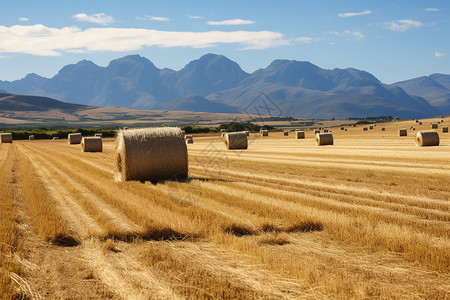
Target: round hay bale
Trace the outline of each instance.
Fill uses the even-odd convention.
[[[128,127],[124,127],[123,130],[128,130]]]
[[[97,137],[102,138],[102,133],[97,133],[93,136]]]
[[[416,145],[419,146],[439,146],[439,134],[435,131],[421,131],[416,133],[416,139],[415,137]]]
[[[363,127],[363,131],[368,131],[368,128],[367,127]]]
[[[347,131],[347,128],[345,128],[345,131]]]
[[[163,179],[186,179],[188,176],[188,158],[187,147],[182,133],[179,128],[174,128],[165,127],[161,128],[152,128],[136,129],[124,131],[119,131],[116,138],[115,171],[115,179],[119,181],[134,180],[143,180],[155,181]]]
[[[237,149],[246,149],[248,148],[248,144],[247,135],[243,132],[233,132],[231,133],[227,133],[225,137],[225,144],[228,150]]]
[[[0,143],[12,143],[13,137],[12,138],[12,133],[0,133]]]
[[[222,134],[227,132],[227,130],[225,129],[221,129],[220,132],[222,137]]]
[[[372,130],[373,130],[374,126],[369,126],[369,129]]]
[[[448,126],[443,126],[442,129],[443,134],[444,133],[448,133]]]
[[[35,140],[35,136],[33,135],[29,135],[28,139],[31,140]]]
[[[284,131],[283,135],[286,136],[290,135],[289,134],[289,132],[288,131]]]
[[[53,140],[59,140],[59,137],[53,137]]]
[[[422,122],[419,122],[419,125],[422,125]]]
[[[419,120],[415,120],[416,123],[419,123]]]
[[[221,138],[224,139],[227,132],[221,132]]]
[[[381,131],[385,131],[385,128],[383,127],[382,126]]]
[[[316,130],[318,129],[314,130],[314,134],[316,134],[320,133],[320,130]]]
[[[317,146],[328,145],[333,145],[333,135],[330,133],[319,133],[315,135],[316,144]]]
[[[268,136],[268,130],[261,130],[261,136],[263,137],[264,136]]]
[[[436,123],[432,123],[431,126],[432,129],[437,129],[438,128],[438,124]]]
[[[186,135],[185,138],[187,144],[193,144],[193,136],[191,135]]]
[[[328,129],[324,129],[324,133],[328,133],[330,131]]]
[[[340,127],[340,130],[344,130],[344,127]]]
[[[98,137],[83,137],[81,143],[81,151],[84,152],[102,152],[102,138]]]
[[[406,128],[402,128],[401,130],[400,128],[398,132],[400,137],[403,136],[407,136],[407,130]]]
[[[305,135],[304,131],[296,131],[296,139],[305,139]]]
[[[82,139],[82,134],[80,133],[72,133],[68,135],[68,144],[80,144]]]

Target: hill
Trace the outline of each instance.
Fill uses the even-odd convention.
[[[85,60],[64,67],[53,78],[45,78],[35,74],[29,74],[25,78],[10,82],[0,80],[0,88],[13,93],[44,96],[78,104],[97,106],[118,106],[130,108],[148,109],[185,110],[197,111],[201,109],[213,112],[234,112],[235,108],[247,114],[248,108],[263,93],[277,108],[278,113],[295,117],[318,118],[341,118],[386,115],[407,118],[419,118],[443,114],[439,105],[433,106],[416,94],[412,96],[405,92],[400,86],[383,84],[370,73],[352,68],[327,70],[308,62],[289,60],[276,60],[266,67],[249,74],[243,71],[238,64],[222,55],[207,54],[189,63],[179,71],[158,68],[149,60],[138,55],[127,56],[111,61],[107,67],[101,67],[89,61]],[[446,78],[439,78],[443,83]]]
[[[429,103],[438,108],[442,111],[442,114],[450,114],[450,75],[440,74],[433,74],[429,76],[424,76],[404,81],[394,83],[393,85],[400,87],[410,94],[419,96],[425,98]]]

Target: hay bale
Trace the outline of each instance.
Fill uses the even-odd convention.
[[[345,131],[347,131],[347,128],[345,128]]]
[[[116,138],[115,171],[115,179],[119,181],[134,180],[144,180],[155,181],[163,179],[186,179],[188,176],[188,158],[187,147],[182,133],[179,128],[161,127],[163,128],[153,128],[135,129],[124,131],[119,131]]]
[[[419,123],[419,120],[415,120],[416,123]]]
[[[417,132],[415,140],[417,146],[439,146],[439,134],[435,131],[419,131],[421,132]]]
[[[33,135],[29,135],[28,139],[31,140],[35,140],[35,136]]]
[[[102,152],[102,138],[100,137],[83,137],[81,143],[81,151],[84,152]]]
[[[296,131],[296,139],[305,139],[305,135],[304,131]]]
[[[228,150],[237,149],[247,149],[248,147],[248,142],[247,135],[243,132],[233,132],[231,133],[227,133],[225,137],[225,144]]]
[[[289,132],[288,131],[284,131],[283,135],[284,133],[284,136],[288,136],[289,134]]]
[[[363,127],[363,131],[368,131],[368,128],[367,127]]]
[[[319,133],[315,135],[316,144],[317,146],[326,145],[333,145],[333,135],[330,133]]]
[[[407,136],[407,129],[405,128],[401,128],[403,129],[399,129],[398,132],[400,137],[403,136]]]
[[[82,134],[80,133],[72,133],[68,135],[68,144],[80,144],[82,139]]]
[[[444,133],[448,133],[448,126],[443,126],[442,129],[443,134]]]
[[[340,127],[340,130],[344,130],[344,127]]]
[[[226,129],[222,129],[221,128],[220,133],[223,138],[223,133],[226,133],[228,131]]]
[[[59,140],[59,137],[53,137],[53,140]]]
[[[186,143],[189,144],[193,144],[193,136],[191,135],[186,135],[185,138]]]
[[[102,133],[97,133],[93,136],[97,137],[102,138]]]
[[[324,133],[328,133],[329,130],[328,129],[324,129]]]
[[[431,126],[432,129],[437,129],[438,128],[438,124],[436,123],[432,123]]]
[[[419,122],[419,125],[422,125],[422,122]]]
[[[385,131],[385,128],[383,127],[382,126],[381,131]]]
[[[372,130],[373,130],[374,126],[369,126],[369,129]]]
[[[268,130],[261,130],[261,136],[263,137],[264,136],[268,136]]]
[[[124,127],[123,130],[128,130],[128,127]]]
[[[0,143],[12,143],[13,137],[12,138],[12,133],[0,133]]]
[[[320,133],[320,130],[316,130],[318,129],[314,130],[314,134],[316,134]]]

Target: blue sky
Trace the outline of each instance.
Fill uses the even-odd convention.
[[[370,72],[383,82],[390,83],[434,73],[450,74],[450,0],[407,0],[309,1],[296,0],[284,1],[133,1],[98,0],[56,1],[10,1],[0,0],[0,80],[16,80],[31,72],[47,77],[53,77],[63,66],[87,59],[101,66],[106,66],[110,60],[131,54],[139,54],[149,59],[159,68],[167,67],[178,70],[189,62],[207,53],[222,54],[235,61],[248,73],[265,67],[275,59],[289,59],[309,62],[326,69],[353,67]]]

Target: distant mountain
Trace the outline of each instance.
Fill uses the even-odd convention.
[[[231,106],[213,101],[210,101],[201,96],[197,95],[191,95],[179,98],[178,98],[160,106],[160,109],[164,110],[175,111],[185,111],[202,112],[225,113],[239,113],[239,109]]]
[[[442,114],[450,114],[450,75],[438,74],[433,74],[429,76],[424,76],[408,80],[395,83],[392,85],[400,87],[410,94],[419,96],[424,98],[432,105],[438,108],[442,111]]]
[[[0,93],[0,112],[15,111],[20,111],[37,112],[55,110],[59,110],[63,111],[67,113],[71,113],[77,110],[94,108],[90,106],[68,103],[49,98],[48,97],[32,96],[17,95],[6,93]]]
[[[25,78],[10,82],[0,80],[0,88],[12,93],[44,96],[75,103],[98,106],[118,106],[131,108],[223,112],[235,112],[237,108],[243,113],[262,94],[269,98],[277,108],[278,113],[296,117],[335,118],[359,117],[385,115],[409,118],[418,118],[443,114],[440,109],[445,106],[445,99],[430,100],[438,109],[431,105],[417,93],[405,92],[400,85],[388,85],[382,83],[370,73],[352,68],[327,70],[308,62],[285,60],[275,60],[267,67],[249,74],[243,71],[238,64],[221,55],[207,54],[189,63],[182,70],[159,69],[149,60],[138,55],[127,56],[111,61],[107,67],[100,67],[89,61],[84,60],[72,65],[65,66],[53,78],[45,78],[35,74],[29,74]],[[442,87],[438,94],[442,96],[449,83],[448,75],[437,74],[432,80]]]

